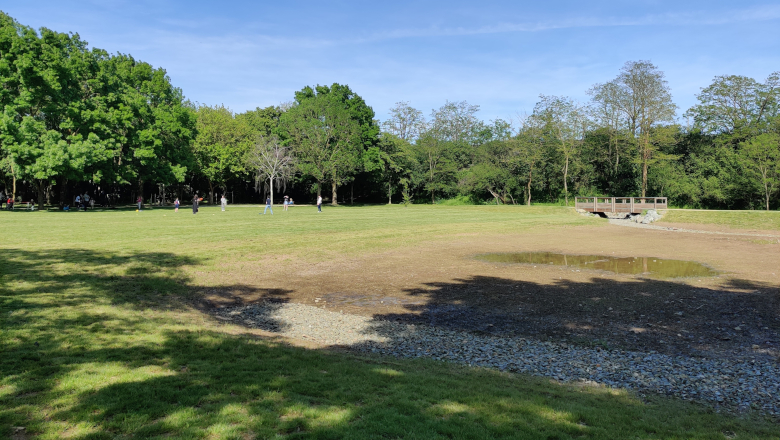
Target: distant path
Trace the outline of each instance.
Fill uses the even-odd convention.
[[[659,226],[650,224],[642,224],[627,220],[615,219],[610,219],[609,224],[618,226],[639,228],[657,230],[677,232],[697,233],[717,235],[738,236],[764,237],[773,238],[780,238],[780,235],[762,234],[731,232],[709,231],[681,228]]]

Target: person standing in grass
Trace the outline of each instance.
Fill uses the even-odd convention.
[[[288,209],[289,199],[287,195],[285,195],[284,198],[284,206],[283,211],[287,211]]]
[[[269,209],[270,209],[272,216],[273,214],[271,200],[270,196],[268,197],[267,197],[265,209],[263,213],[264,216]]]
[[[322,211],[322,197],[318,195],[317,202],[318,213],[321,213]]]
[[[143,204],[143,200],[142,196],[138,196],[137,200],[138,210],[141,211],[142,209]]]
[[[227,200],[225,196],[225,194],[223,194],[221,198],[221,208],[222,212],[224,212],[227,204]]]
[[[180,203],[179,199],[177,197],[174,202],[175,210],[175,212],[178,212],[179,207]]]
[[[192,206],[193,214],[197,214],[199,209],[198,204],[199,206],[199,201],[198,194],[196,193],[193,198],[193,202]]]

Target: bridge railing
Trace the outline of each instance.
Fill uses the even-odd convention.
[[[668,206],[666,197],[599,197],[575,197],[575,208],[591,212],[612,212],[641,213],[642,210],[651,209],[667,209]]]

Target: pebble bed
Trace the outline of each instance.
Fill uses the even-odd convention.
[[[707,402],[717,408],[742,412],[750,409],[775,417],[780,417],[780,365],[777,361],[709,359],[665,355],[653,352],[646,353],[585,347],[557,342],[543,342],[520,337],[503,337],[455,331],[432,326],[395,323],[362,316],[331,311],[320,307],[291,303],[275,303],[267,302],[243,307],[220,308],[216,313],[217,318],[253,328],[258,328],[287,337],[312,341],[326,345],[343,346],[355,351],[410,358],[420,357],[548,377],[563,382],[575,381],[600,384],[610,387],[673,395],[683,399]]]

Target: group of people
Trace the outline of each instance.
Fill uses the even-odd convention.
[[[294,203],[293,199],[286,195],[284,196],[283,207],[284,205],[283,211],[287,211]],[[267,211],[270,210],[272,216],[273,215],[272,202],[271,198],[269,195],[266,200],[266,205],[263,213],[261,214],[266,214]],[[223,206],[223,210],[224,212],[224,208]]]
[[[90,197],[88,193],[78,194],[75,199],[75,203],[77,207],[77,209],[86,211],[88,207],[94,209],[95,200]]]

